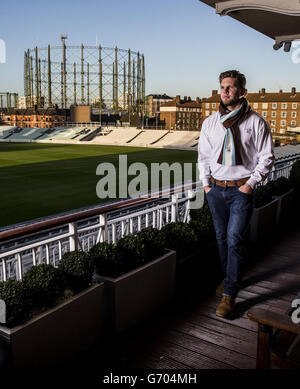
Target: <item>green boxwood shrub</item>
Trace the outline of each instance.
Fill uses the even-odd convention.
[[[145,245],[141,237],[137,235],[129,234],[118,241],[117,245],[117,249],[119,257],[120,263],[120,267],[122,268],[122,272],[126,272],[136,268],[144,264],[146,260],[146,252]]]
[[[103,275],[112,277],[114,278],[120,275],[120,271],[121,271],[120,267],[121,265],[120,261],[120,257],[118,253],[116,244],[104,242],[100,242],[95,245],[92,248],[89,252],[90,257],[93,264],[94,264],[96,273]]]
[[[165,243],[163,235],[158,229],[152,227],[148,227],[141,230],[141,231],[137,233],[137,237],[141,240],[144,245],[146,259],[152,260],[161,256],[164,252],[165,246],[166,248]]]
[[[24,277],[23,281],[23,285],[26,292],[30,307],[49,307],[55,304],[58,298],[62,296],[65,288],[65,279],[64,275],[61,271],[50,264],[41,264],[36,266],[32,266],[27,272]]]
[[[278,180],[268,182],[268,184],[267,184],[270,189],[272,195],[275,196],[280,196],[286,193],[291,189],[291,185],[289,180],[288,179],[284,177],[281,177],[277,179]]]
[[[0,298],[5,301],[6,305],[6,323],[3,323],[8,327],[13,327],[25,321],[28,317],[29,313],[28,300],[25,291],[24,287],[23,282],[15,280],[9,279],[8,280],[0,283]]]
[[[67,288],[71,289],[75,293],[77,293],[88,287],[91,283],[94,270],[94,265],[90,257],[87,253],[80,251],[76,250],[74,251],[65,253],[62,258],[59,264],[58,269],[64,273],[66,277]]]
[[[96,273],[100,275],[107,276],[115,278],[141,266],[160,256],[164,253],[165,243],[163,236],[157,228],[149,227],[142,230],[138,233],[136,235],[130,234],[124,237],[116,244],[104,242],[101,242],[92,247],[89,253],[91,260],[94,264]]]
[[[259,208],[271,202],[272,200],[272,194],[271,185],[269,182],[268,184],[257,187],[255,191],[254,200],[254,206],[255,208]]]
[[[164,226],[161,230],[166,247],[167,248],[177,251],[177,260],[181,260],[192,253],[196,249],[197,243],[197,239],[196,235],[194,231],[189,224],[181,222],[174,222]]]

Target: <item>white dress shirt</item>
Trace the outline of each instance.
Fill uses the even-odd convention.
[[[266,120],[255,111],[251,111],[239,125],[241,148],[240,152],[242,157],[243,165],[230,166],[220,165],[217,161],[223,146],[224,137],[226,133],[226,129],[220,121],[220,112],[218,111],[213,114],[204,120],[201,130],[198,146],[198,159],[199,175],[204,187],[209,185],[210,177],[220,180],[237,180],[243,178],[250,177],[247,182],[253,190],[255,185],[261,181],[265,180],[272,168],[275,159],[273,143],[270,128]]]

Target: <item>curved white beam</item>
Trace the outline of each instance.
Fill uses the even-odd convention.
[[[300,16],[300,4],[299,0],[266,0],[262,1],[254,0],[230,0],[232,1],[216,2],[216,13],[222,16],[226,15],[234,11],[252,9],[271,12],[282,14],[290,16]]]

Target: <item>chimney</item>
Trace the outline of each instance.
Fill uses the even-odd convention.
[[[215,95],[219,94],[218,93],[218,91],[216,90],[212,90],[212,96]]]
[[[176,95],[175,102],[178,104],[180,104],[180,95]]]
[[[191,101],[191,97],[189,95],[188,100],[189,101]]]
[[[196,97],[196,103],[200,104],[201,101],[199,97]]]
[[[292,92],[292,96],[295,96],[296,94],[296,89],[294,86],[291,91]]]
[[[283,90],[281,89],[280,88],[279,93],[283,93]]]
[[[184,101],[187,101],[187,96],[184,96]]]
[[[262,88],[261,91],[261,96],[264,97],[265,95],[265,88]]]

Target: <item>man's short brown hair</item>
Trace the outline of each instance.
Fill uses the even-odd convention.
[[[220,84],[223,79],[228,77],[237,79],[239,86],[244,89],[246,85],[246,78],[243,74],[236,70],[228,70],[230,71],[226,71],[220,74],[219,79]]]

